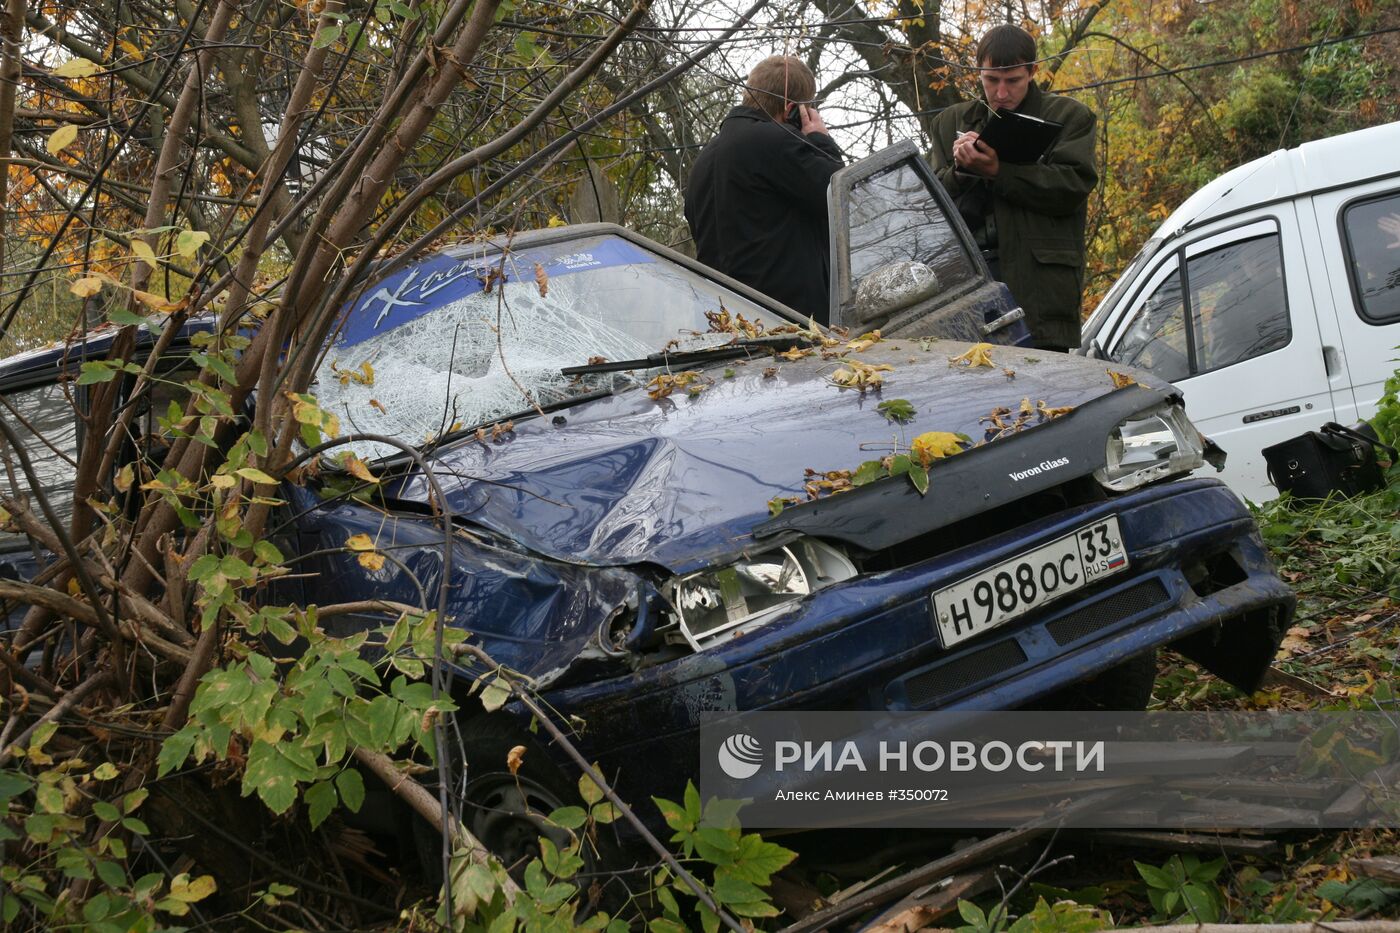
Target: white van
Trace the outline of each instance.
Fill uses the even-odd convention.
[[[1229,453],[1223,478],[1240,494],[1259,502],[1278,495],[1268,480],[1261,449],[1332,421],[1349,424],[1373,414],[1385,380],[1400,364],[1400,144],[1400,121],[1281,150],[1225,173],[1193,194],[1158,229],[1086,323],[1082,353],[1144,367],[1181,388],[1195,424]]]

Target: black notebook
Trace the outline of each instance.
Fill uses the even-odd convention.
[[[1030,164],[1039,161],[1057,139],[1064,125],[1011,111],[1001,111],[989,118],[979,137],[980,141],[996,151],[999,160],[1014,164]]]

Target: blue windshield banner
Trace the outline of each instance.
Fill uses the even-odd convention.
[[[655,262],[654,255],[616,236],[578,243],[557,243],[509,253],[502,268],[500,255],[453,256],[443,253],[426,259],[373,284],[346,314],[335,341],[338,347],[353,346],[380,335],[453,302],[484,290],[492,271],[504,268],[506,282],[535,281],[535,265],[540,264],[549,280],[588,270]],[[569,249],[578,244],[584,248]]]

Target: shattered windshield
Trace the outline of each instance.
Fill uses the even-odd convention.
[[[729,334],[685,338],[709,331],[706,314],[723,308],[752,320],[758,314],[770,325],[782,323],[776,316],[706,278],[622,238],[605,234],[505,252],[486,245],[450,250],[375,282],[343,317],[319,368],[313,390],[324,408],[339,415],[345,433],[380,433],[418,446],[448,432],[627,381],[643,378],[642,373],[566,377],[559,370],[602,360],[636,359],[662,350],[680,337],[688,347],[732,340]],[[385,456],[397,452],[384,445],[364,442],[351,446],[361,458]]]

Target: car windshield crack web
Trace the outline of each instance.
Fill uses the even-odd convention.
[[[333,346],[319,370],[314,391],[323,406],[355,430],[386,434],[420,446],[444,432],[488,421],[538,404],[547,405],[600,387],[600,380],[565,376],[560,369],[599,357],[614,359],[643,356],[657,348],[599,319],[594,298],[582,288],[589,276],[575,276],[551,282],[547,297],[540,295],[534,283],[510,283],[501,308],[499,350],[496,329],[499,297],[496,290],[467,296],[352,346]],[[366,460],[391,455],[397,451],[373,442],[355,442],[349,448]],[[522,387],[534,398],[525,398]]]

